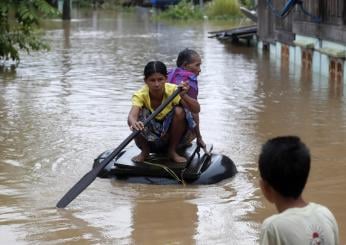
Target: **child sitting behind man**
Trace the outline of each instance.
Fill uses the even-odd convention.
[[[331,211],[322,205],[311,202],[306,202],[301,195],[307,181],[310,169],[310,155],[309,150],[299,137],[293,136],[283,136],[274,138],[269,140],[263,145],[259,159],[258,165],[260,174],[260,187],[265,198],[276,206],[276,208],[279,213],[265,219],[262,225],[260,239],[260,244],[265,245],[288,244],[292,245],[299,244],[328,244],[332,245],[339,244],[339,238],[337,222]]]
[[[197,100],[198,94],[198,84],[197,77],[201,71],[201,63],[202,63],[200,55],[194,50],[186,48],[179,53],[176,62],[177,67],[169,70],[168,75],[168,81],[175,84],[179,85],[182,81],[188,81],[190,88],[188,92],[189,96]],[[189,125],[194,128],[194,135],[190,136],[192,138],[196,137],[197,143],[200,146],[206,151],[206,145],[203,140],[200,132],[199,125],[199,113],[192,113],[193,120],[190,120],[190,122],[195,122],[197,125]]]

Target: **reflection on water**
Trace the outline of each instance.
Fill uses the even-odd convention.
[[[281,134],[298,134],[310,146],[313,156],[312,172],[306,191],[307,198],[327,205],[335,213],[340,225],[340,231],[346,230],[346,217],[341,200],[345,200],[345,170],[346,108],[342,85],[330,83],[323,78],[296,68],[281,60],[273,60],[249,47],[224,45],[213,39],[207,39],[208,31],[225,28],[209,23],[181,25],[152,21],[147,11],[138,8],[133,14],[107,11],[75,12],[76,17],[70,22],[55,20],[47,22],[47,39],[51,44],[51,51],[22,56],[22,62],[16,72],[9,70],[0,70],[0,196],[0,244],[39,244],[50,243],[101,244],[164,244],[168,243],[189,244],[257,244],[260,221],[275,211],[273,207],[264,201],[258,189],[256,163],[260,145],[269,137]],[[239,174],[234,178],[212,186],[157,186],[129,184],[97,178],[66,210],[57,210],[53,207],[66,191],[90,170],[93,159],[104,150],[114,148],[130,133],[126,125],[127,114],[130,107],[131,94],[142,85],[142,70],[147,61],[158,59],[163,61],[169,66],[173,66],[178,52],[185,47],[196,49],[203,58],[202,72],[199,78],[201,111],[201,130],[206,142],[214,144],[214,151],[230,156],[238,166]],[[346,235],[340,232],[344,242]]]

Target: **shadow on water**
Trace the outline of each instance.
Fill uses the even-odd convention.
[[[4,81],[10,81],[15,79],[16,77],[16,69],[15,65],[10,65],[9,67],[6,65],[0,65],[0,71],[1,79]]]

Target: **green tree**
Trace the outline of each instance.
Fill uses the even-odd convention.
[[[29,53],[32,50],[37,50],[48,49],[48,45],[42,40],[42,32],[40,32],[40,21],[44,18],[50,16],[55,16],[59,15],[57,10],[44,0],[0,0],[0,60],[7,60],[11,59],[18,62],[20,61],[19,52],[20,50],[24,50]]]

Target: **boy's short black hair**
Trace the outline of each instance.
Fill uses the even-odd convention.
[[[301,194],[306,184],[310,169],[310,152],[306,145],[296,136],[281,136],[269,140],[263,145],[259,159],[259,169],[262,179],[264,180],[280,194],[285,197],[290,197],[297,199]]]
[[[159,61],[151,61],[149,62],[148,62],[144,69],[144,78],[147,79],[147,78],[155,73],[157,73],[161,74],[165,76],[167,76],[167,68],[165,64],[163,62]]]

